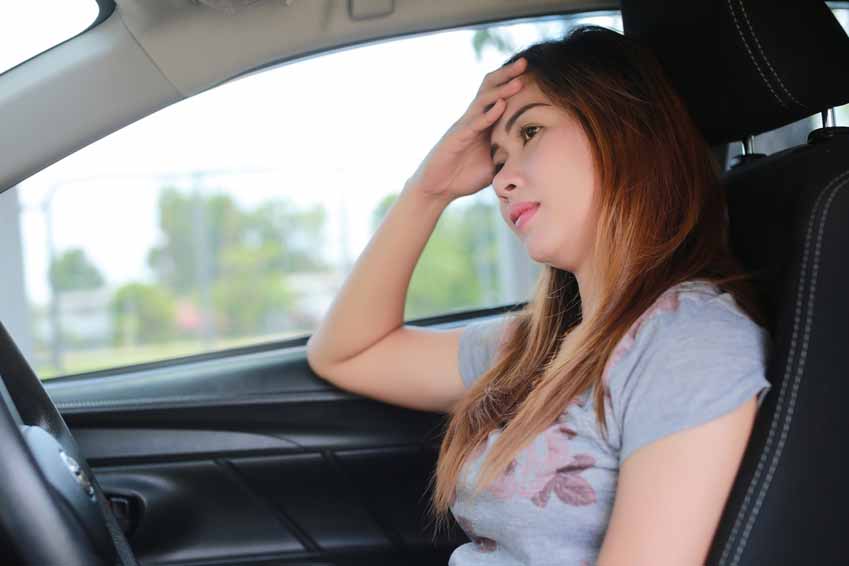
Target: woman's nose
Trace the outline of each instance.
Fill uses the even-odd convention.
[[[510,170],[507,170],[505,165],[493,179],[492,185],[497,195],[500,196],[505,197],[517,187],[516,183],[517,181]]]

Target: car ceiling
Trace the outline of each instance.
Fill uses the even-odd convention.
[[[97,26],[0,75],[0,148],[0,192],[79,149],[139,119],[180,100],[250,72],[335,48],[386,38],[472,24],[541,15],[618,8],[618,2],[605,1],[531,0],[296,0],[119,0],[112,13]]]

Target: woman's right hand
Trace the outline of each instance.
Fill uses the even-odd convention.
[[[523,57],[513,63],[488,73],[483,80],[477,94],[464,114],[447,130],[421,163],[406,185],[431,196],[449,201],[459,197],[475,193],[490,184],[494,176],[494,168],[490,152],[490,134],[492,125],[499,119],[506,107],[506,98],[516,94],[522,87],[522,79],[518,77],[526,68],[527,62]]]

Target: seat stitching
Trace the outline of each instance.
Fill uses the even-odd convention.
[[[766,459],[774,440],[777,424],[780,420],[778,416],[783,409],[789,373],[794,364],[795,353],[801,313],[802,297],[806,283],[806,269],[808,262],[809,246],[817,214],[813,214],[808,226],[803,253],[801,269],[801,276],[797,293],[796,307],[794,317],[793,330],[791,336],[790,351],[779,391],[779,397],[776,404],[776,411],[770,423],[770,427],[764,449],[761,453],[752,479],[749,484],[747,491],[724,550],[720,558],[720,566],[724,564],[744,517],[751,498],[759,479],[762,474]],[[812,210],[816,211],[820,203],[833,185],[841,183],[849,171],[845,171],[831,180],[817,198]],[[733,564],[736,565],[745,544],[745,540],[735,555]],[[791,401],[795,403],[795,392]],[[836,191],[843,185],[838,185]],[[747,538],[750,527],[746,534]],[[799,376],[797,372],[797,381]]]
[[[788,370],[793,366],[793,362],[802,301],[802,294],[805,287],[805,268],[807,264],[808,248],[815,215],[812,215],[808,228],[803,251],[800,277],[794,314],[793,330],[791,336],[790,350],[783,377],[780,386],[775,415],[771,421],[767,439],[758,461],[754,475],[748,486],[747,490],[725,548],[720,560],[720,566],[725,563],[726,558],[733,545],[733,541],[746,513],[752,494],[761,475],[766,455],[769,451],[774,439],[776,424],[779,420],[778,416],[783,408],[783,400],[785,396]],[[826,192],[824,189],[818,196],[815,202],[814,211]],[[735,554],[735,564],[740,555]]]
[[[802,298],[806,283],[806,268],[808,264],[809,248],[816,214],[813,214],[808,227],[803,255],[800,284],[798,288],[793,330],[791,337],[790,352],[781,385],[777,407],[776,415],[780,414],[784,406],[783,401],[786,391],[786,385],[788,381],[788,374],[793,365],[795,354],[801,312]],[[729,538],[729,542],[723,555],[723,560],[733,544],[733,538],[742,521],[748,503],[762,473],[763,467],[775,435],[776,426],[780,419],[776,416],[771,423],[766,445],[759,459],[755,474],[749,485],[745,498],[731,534]],[[818,209],[820,202],[825,196],[832,185],[841,181],[849,172],[847,171],[834,178],[818,196],[813,208],[814,212]],[[743,549],[742,545],[737,550],[733,564],[737,564]],[[749,526],[746,535],[750,530]]]
[[[811,280],[811,288],[808,299],[804,336],[800,358],[797,368],[788,416],[785,422],[778,448],[774,457],[764,486],[761,490],[743,536],[740,548],[741,553],[745,545],[777,467],[780,454],[786,441],[795,407],[797,395],[804,367],[810,336],[813,314],[814,295],[815,295],[821,248],[825,224],[831,204],[841,189],[849,185],[849,179],[845,179],[833,189],[824,207],[817,236],[817,241],[814,256],[814,265]],[[843,177],[849,172],[844,172]]]
[[[764,51],[749,19],[745,8],[743,0],[738,0],[741,11],[758,48],[767,66],[783,90],[791,100],[801,107],[806,109],[806,106],[798,101],[787,88],[776,71],[771,64]]]
[[[793,365],[792,361],[794,357],[802,300],[802,294],[805,287],[805,267],[807,266],[808,248],[811,233],[813,229],[815,215],[813,215],[809,224],[801,266],[801,276],[798,289],[793,329],[791,336],[790,352],[779,392],[779,397],[777,403],[776,416],[781,412],[786,391],[787,376],[789,369]],[[743,502],[739,511],[724,551],[720,560],[720,566],[724,562],[745,514],[751,497],[762,471],[766,454],[768,453],[773,441],[776,424],[779,419],[775,416],[771,422],[768,435],[764,449],[759,459],[754,476],[749,485]],[[814,205],[815,210],[832,184],[840,181],[848,172],[844,172],[828,183],[825,190],[820,193]]]
[[[763,72],[755,59],[754,55],[745,38],[736,16],[732,3],[732,0],[727,0],[727,4],[739,36],[749,55],[752,62],[770,91],[778,101],[780,105],[786,108],[786,104],[783,100],[773,88],[773,87]]]

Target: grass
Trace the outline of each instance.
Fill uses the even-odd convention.
[[[54,379],[59,377],[107,369],[119,368],[136,364],[166,360],[186,356],[206,353],[288,339],[306,335],[306,330],[293,332],[224,339],[217,339],[210,345],[199,339],[178,341],[162,344],[144,345],[91,349],[65,352],[62,358],[63,366],[61,370],[48,363],[38,365],[34,368],[38,376],[43,380]],[[50,357],[43,354],[42,359]]]

